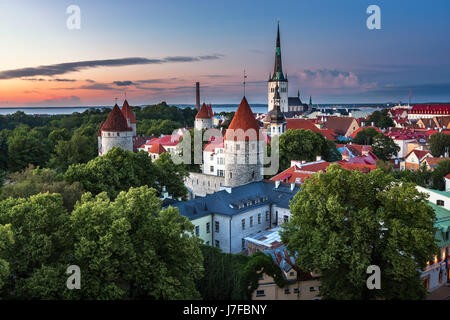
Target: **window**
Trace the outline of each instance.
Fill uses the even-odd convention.
[[[238,144],[236,144],[236,151],[239,151],[240,149],[240,145]]]
[[[258,217],[258,224],[261,224],[261,215],[259,212]]]
[[[444,201],[442,200],[437,200],[436,203],[438,206],[444,206]]]
[[[245,230],[245,219],[242,219],[242,230]]]
[[[210,224],[208,221],[206,224],[206,233],[210,233]]]
[[[265,273],[261,272],[259,275],[259,279],[258,277],[259,280],[264,280],[264,276],[262,275]]]
[[[286,294],[290,294],[290,289],[288,288],[284,290],[285,295]]]
[[[294,276],[295,274],[296,273],[292,271],[288,274],[291,276]]]
[[[317,291],[315,289],[315,287],[310,287],[309,291],[310,289],[310,293],[311,292]]]
[[[269,221],[269,213],[270,212],[266,211],[266,222]]]
[[[257,298],[258,297],[265,296],[265,290],[257,290],[256,293]]]
[[[199,234],[199,226],[195,226],[195,234],[198,238]]]
[[[300,293],[300,289],[298,288],[294,288],[293,292],[295,293],[293,294],[299,294]]]
[[[214,172],[214,166],[210,166],[210,172]]]
[[[219,240],[215,240],[215,246],[218,248],[220,248],[220,244]]]
[[[117,136],[120,136],[120,134],[121,133],[117,132]]]
[[[241,242],[242,246],[242,250],[246,249],[245,248],[245,240],[243,237],[241,241],[242,243]]]
[[[210,242],[208,241],[207,240],[206,245],[210,245]]]
[[[217,220],[215,223],[215,232],[218,233],[219,233],[219,223]]]
[[[250,217],[250,227],[253,227],[253,217]]]
[[[284,218],[284,223],[287,223],[289,220],[289,216],[288,215],[284,215],[283,220]]]

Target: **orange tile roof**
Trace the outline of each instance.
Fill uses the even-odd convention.
[[[150,153],[163,154],[161,153],[167,152],[165,148],[158,142],[155,142],[148,151]]]
[[[289,118],[285,120],[287,121],[286,126],[287,130],[291,129],[294,130],[299,129],[310,130],[321,134],[324,136],[329,140],[334,141],[335,139],[336,134],[333,130],[329,129],[321,129],[317,127],[314,123],[314,120],[306,119],[295,119]]]
[[[256,133],[256,140],[259,140],[259,134],[260,128],[259,124],[254,115],[245,97],[244,97],[241,102],[226,132],[224,139],[227,140],[233,139],[234,140],[254,140],[255,137],[252,136]],[[239,134],[239,129],[243,130],[245,134],[246,133],[250,136]]]

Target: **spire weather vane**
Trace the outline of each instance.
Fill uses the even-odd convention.
[[[243,83],[244,97],[245,95],[246,83],[246,79],[247,77],[245,69],[244,68],[244,72],[243,79],[244,79]]]

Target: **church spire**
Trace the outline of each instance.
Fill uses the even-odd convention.
[[[279,20],[278,22],[277,31],[276,50],[275,56],[274,73],[272,79],[273,80],[285,81],[285,78],[283,74],[282,67],[281,50],[280,39]]]

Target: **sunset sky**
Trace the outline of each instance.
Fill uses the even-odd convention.
[[[215,104],[239,102],[243,94],[242,77],[244,68],[248,74],[246,95],[250,103],[267,103],[267,79],[273,68],[277,19],[280,22],[283,68],[288,75],[290,96],[295,96],[300,89],[302,101],[307,102],[311,94],[315,103],[330,103],[407,102],[411,87],[414,102],[450,101],[450,0],[421,1],[401,0],[376,1],[354,0],[341,1],[329,0],[255,1],[249,0],[229,1],[195,0],[126,1],[80,0],[24,0],[10,1],[0,0],[0,107],[29,106],[63,106],[112,105],[115,97],[122,101],[125,92],[132,105],[161,102],[191,104],[195,102],[195,82],[200,80],[202,101]],[[367,6],[375,4],[381,7],[381,30],[369,30],[366,26]],[[65,24],[69,15],[65,12],[69,5],[78,5],[81,10],[81,30],[69,30]]]

